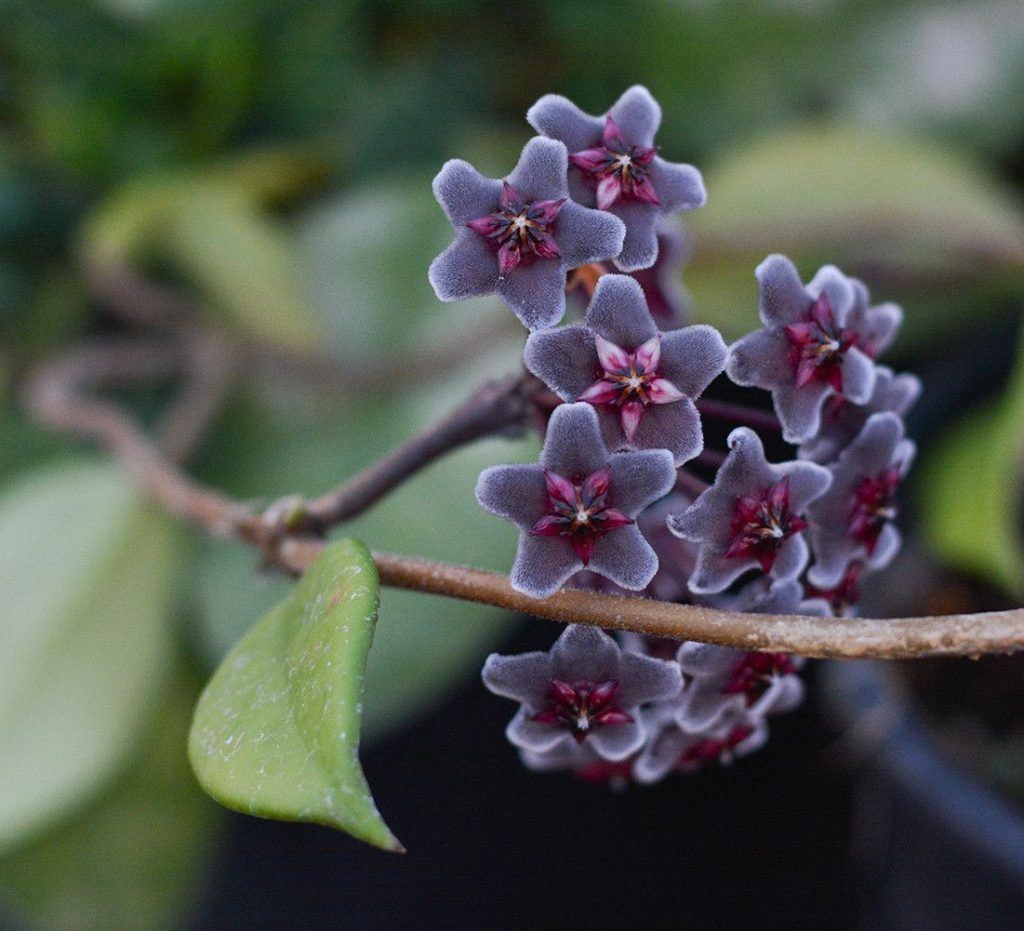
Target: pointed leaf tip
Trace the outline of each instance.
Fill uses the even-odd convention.
[[[378,812],[357,757],[364,672],[377,618],[378,588],[376,568],[366,547],[356,540],[342,540],[328,546],[287,597],[255,625],[221,663],[197,704],[189,740],[189,760],[202,787],[225,807],[262,817],[317,823],[333,827],[382,849],[405,852]]]

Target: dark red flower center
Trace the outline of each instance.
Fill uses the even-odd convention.
[[[632,723],[634,719],[617,705],[618,681],[611,680],[598,683],[586,682],[570,683],[554,678],[550,680],[547,708],[533,715],[532,720],[542,723],[568,728],[578,742],[582,742],[595,727]]]
[[[790,360],[794,370],[797,387],[803,387],[814,382],[826,382],[838,393],[842,393],[842,362],[847,350],[857,343],[857,334],[837,326],[827,297],[823,292],[813,304],[802,321],[785,327],[785,331],[790,344]]]
[[[901,477],[901,464],[897,463],[880,472],[877,476],[863,478],[856,489],[848,516],[848,532],[850,536],[864,544],[869,556],[873,553],[883,526],[897,516],[896,497]]]
[[[750,652],[744,655],[737,663],[728,682],[722,691],[726,694],[743,694],[748,708],[761,698],[776,678],[794,673],[796,669],[789,654],[781,653]]]
[[[731,524],[732,538],[724,556],[732,558],[756,559],[765,573],[770,572],[779,550],[787,538],[807,527],[807,521],[792,513],[789,507],[789,484],[787,476],[773,486],[753,496],[737,498]]]
[[[570,479],[544,469],[547,495],[547,511],[530,530],[532,534],[542,536],[565,536],[585,566],[588,565],[594,545],[604,534],[635,521],[611,506],[608,467],[581,479]]]
[[[683,752],[680,759],[680,764],[701,764],[718,760],[728,761],[734,748],[753,733],[753,728],[746,725],[739,725],[732,729],[727,736],[721,739],[706,738],[692,745]]]
[[[861,596],[859,585],[859,577],[863,567],[861,562],[853,562],[848,568],[837,586],[829,589],[821,589],[805,583],[805,593],[807,598],[821,598],[827,601],[834,611],[840,615],[849,608],[859,603]]]
[[[520,265],[528,263],[537,257],[547,259],[559,258],[560,252],[553,236],[556,218],[567,198],[527,203],[517,191],[504,181],[498,210],[492,214],[470,221],[466,225],[484,237],[497,251],[501,274],[505,275]]]

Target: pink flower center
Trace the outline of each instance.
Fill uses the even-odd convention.
[[[595,333],[595,345],[601,370],[598,379],[583,392],[577,400],[586,401],[592,404],[612,406],[619,410],[622,429],[628,441],[632,442],[648,405],[671,403],[683,399],[686,395],[659,373],[661,334],[654,336],[631,353]]]
[[[807,527],[807,522],[801,517],[792,514],[789,507],[789,486],[787,476],[771,487],[753,496],[737,498],[731,524],[732,538],[725,554],[729,558],[756,559],[765,573],[770,572],[779,550],[787,538]]]
[[[794,673],[795,667],[789,654],[777,653],[750,652],[744,655],[739,661],[733,671],[729,681],[722,690],[724,694],[743,694],[748,707],[754,704],[766,691],[776,678]]]
[[[594,545],[605,534],[635,521],[610,505],[609,472],[607,467],[576,482],[548,470],[544,470],[547,494],[547,511],[529,531],[535,536],[565,536],[584,565],[588,565]]]
[[[469,221],[466,225],[484,237],[497,251],[501,275],[507,274],[520,265],[526,265],[535,258],[552,259],[561,257],[553,235],[556,219],[567,198],[526,203],[519,192],[503,181],[499,210],[484,217]]]
[[[542,723],[568,728],[578,742],[582,742],[595,727],[606,726],[633,722],[633,718],[619,707],[615,701],[618,690],[618,681],[611,680],[598,683],[586,682],[570,683],[554,678],[550,680],[547,708],[533,715],[532,720]]]
[[[601,143],[593,148],[570,154],[569,162],[583,172],[584,177],[597,186],[597,202],[599,209],[607,209],[619,199],[630,200],[653,204],[660,204],[654,186],[648,176],[649,167],[657,152],[657,148],[627,144],[619,128],[612,118],[608,115],[602,136]]]
[[[794,370],[797,387],[803,387],[814,382],[828,383],[837,393],[842,393],[842,364],[846,351],[857,343],[858,335],[838,327],[825,293],[819,296],[802,321],[785,327],[785,331],[790,344],[790,360]]]
[[[877,476],[863,478],[857,487],[848,516],[848,532],[850,536],[864,544],[869,556],[874,552],[880,534],[886,523],[894,519],[897,514],[896,495],[900,482],[901,465],[897,463],[880,472]]]

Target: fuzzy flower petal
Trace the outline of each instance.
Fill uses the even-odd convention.
[[[829,468],[833,478],[830,490],[808,508],[809,534],[816,561],[809,571],[810,584],[820,589],[832,589],[840,584],[851,563],[862,560],[872,569],[882,568],[894,557],[899,545],[899,534],[892,522],[896,515],[896,494],[899,484],[911,466],[916,450],[914,442],[904,438],[903,422],[895,413],[887,412],[869,416],[861,433]]]
[[[827,401],[822,412],[820,429],[816,435],[799,449],[799,458],[824,464],[834,461],[840,454],[860,433],[869,418],[874,414],[889,411],[901,417],[906,415],[919,397],[922,389],[920,380],[915,375],[905,374],[895,375],[891,369],[878,365],[875,389],[866,405],[856,405],[837,396]]]
[[[702,206],[707,201],[701,173],[692,166],[667,162],[655,154],[654,137],[661,120],[661,109],[645,87],[635,86],[627,90],[605,115],[591,117],[562,96],[548,95],[540,99],[527,113],[528,122],[542,135],[565,142],[572,166],[569,182],[573,199],[588,206],[598,206],[621,218],[627,229],[621,253],[614,260],[622,271],[633,271],[652,266],[658,255],[657,229],[658,217],[663,214]]]
[[[724,368],[727,348],[716,330],[707,326],[693,326],[663,334],[658,331],[647,308],[642,289],[636,280],[624,275],[605,275],[599,279],[583,324],[532,333],[524,350],[525,365],[565,401],[582,400],[593,404],[598,413],[602,433],[609,448],[669,449],[677,466],[699,454],[703,445],[700,419],[693,401]]]
[[[679,694],[683,683],[677,663],[622,652],[614,640],[597,628],[584,625],[569,625],[549,653],[529,653],[518,656],[490,655],[484,667],[482,677],[489,690],[522,703],[506,732],[511,743],[534,755],[558,754],[563,759],[569,747],[583,744],[599,757],[613,762],[623,760],[640,750],[646,735],[640,720],[640,705],[672,699]]]
[[[557,407],[551,417],[539,465],[496,466],[483,471],[477,485],[477,499],[485,509],[515,524],[520,530],[519,544],[511,575],[513,588],[536,597],[549,597],[574,574],[586,566],[626,589],[640,590],[650,582],[659,567],[656,555],[635,525],[635,518],[650,504],[671,491],[676,477],[671,454],[663,449],[609,455],[602,440],[595,411],[589,404],[570,404]]]
[[[714,484],[701,494],[687,510],[669,517],[668,526],[673,533],[698,545],[695,570],[688,586],[694,594],[720,592],[746,571],[758,567],[776,579],[793,579],[803,570],[807,559],[807,548],[800,531],[807,524],[801,516],[809,504],[823,495],[831,482],[831,475],[825,468],[807,462],[790,462],[774,465],[767,463],[759,436],[747,428],[737,428],[728,437],[730,452],[717,474]]]
[[[869,309],[865,286],[831,266],[822,268],[805,288],[791,260],[775,254],[764,260],[756,271],[760,289],[760,315],[765,327],[732,344],[726,373],[738,384],[755,386],[770,390],[786,441],[806,444],[820,429],[823,405],[834,396],[856,404],[865,404],[874,392],[877,370],[873,357],[890,342],[900,318],[894,304]]]
[[[463,160],[448,161],[434,180],[434,193],[456,233],[453,243],[430,265],[429,276],[438,298],[447,302],[496,292],[530,330],[557,324],[565,310],[564,290],[568,270],[582,264],[609,259],[619,253],[625,233],[622,223],[613,216],[569,202],[565,146],[556,141],[539,137],[528,142],[516,167],[504,182],[484,177]]]

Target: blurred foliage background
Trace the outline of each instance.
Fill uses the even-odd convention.
[[[221,330],[293,360],[330,360],[341,378],[232,378],[223,406],[190,464],[200,478],[247,500],[324,491],[454,405],[483,377],[515,368],[523,336],[492,301],[439,306],[426,280],[426,266],[450,235],[428,185],[444,159],[463,156],[494,177],[508,171],[531,131],[522,117],[535,98],[554,90],[600,113],[631,83],[646,83],[664,107],[661,152],[704,169],[710,203],[686,221],[694,244],[686,280],[697,316],[733,338],[756,326],[755,264],[769,252],[788,251],[806,276],[826,260],[865,278],[878,298],[902,302],[908,319],[893,365],[915,364],[927,381],[914,432],[927,440],[919,512],[932,551],[1019,594],[1021,560],[1015,509],[1024,390],[1004,391],[1024,288],[1024,8],[1015,0],[962,3],[859,0],[655,0],[625,6],[603,0],[525,5],[466,0],[297,0],[0,0],[0,825],[0,907],[17,927],[109,929],[176,926],[203,884],[219,814],[195,789],[182,749],[191,702],[215,662],[288,586],[256,576],[251,552],[193,534],[149,509],[100,455],[32,426],[17,400],[20,381],[40,358],[79,339],[120,333],[134,325],[111,296],[127,272],[171,287]],[[370,669],[365,738],[371,742],[431,709],[499,642],[505,621],[481,609],[387,591]],[[515,541],[477,508],[471,492],[481,466],[535,453],[530,442],[491,441],[455,455],[417,477],[351,528],[372,546],[505,569]],[[396,374],[388,364],[424,349],[436,365]],[[148,417],[168,399],[168,385],[131,401]],[[443,352],[461,331],[479,336],[457,354]],[[375,381],[343,377],[370,367],[386,373]]]

